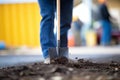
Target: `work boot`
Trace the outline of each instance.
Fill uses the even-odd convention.
[[[44,60],[44,64],[50,64],[50,58],[49,57]]]

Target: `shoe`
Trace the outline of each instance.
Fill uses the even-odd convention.
[[[44,64],[50,64],[50,58],[46,58],[44,61]]]

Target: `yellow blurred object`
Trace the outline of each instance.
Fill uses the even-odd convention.
[[[92,31],[88,31],[86,35],[86,42],[87,46],[96,46],[97,44],[97,36],[96,32]]]
[[[74,22],[78,20],[79,19],[78,16],[73,16],[72,21]]]
[[[4,41],[7,45],[8,46],[16,46],[14,47],[23,46],[25,45],[31,47],[35,47],[39,46],[39,26],[41,25],[39,25],[41,17],[40,15],[39,8],[38,4],[36,3],[21,3],[17,4],[0,4],[0,40]]]

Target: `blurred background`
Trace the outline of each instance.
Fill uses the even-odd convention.
[[[1,16],[0,21],[0,41],[2,45],[3,43],[8,47],[18,47],[23,46],[34,47],[38,47],[39,45],[39,26],[41,17],[40,16],[39,11],[39,7],[37,3],[37,0],[0,0],[0,18]]]
[[[69,37],[69,46],[87,46],[106,45],[111,45],[109,46],[118,45],[120,44],[120,4],[119,6],[120,2],[119,0],[84,0],[80,2],[80,0],[74,0],[75,2],[75,6],[73,10],[73,17],[72,28],[70,32],[72,34]],[[108,27],[104,27],[104,25],[102,21],[105,21],[100,17],[105,18],[109,18],[110,21],[109,21],[111,25],[105,25],[110,27],[106,28]],[[101,5],[103,7],[103,6],[104,2],[108,10],[105,10],[104,7],[102,11],[101,9]],[[110,36],[110,39],[108,40],[107,41],[107,36]],[[107,15],[107,11],[109,14]],[[73,43],[70,42],[74,41],[73,42]],[[108,17],[109,16],[110,14],[110,17]],[[103,15],[104,14],[106,15]],[[108,32],[109,31],[111,32]],[[106,34],[108,35],[105,35]]]
[[[120,4],[120,0],[79,0],[74,0],[73,17],[73,19],[71,25],[71,29],[69,30],[68,39],[68,44],[70,48],[70,50],[69,48],[71,54],[82,54],[80,57],[85,58],[83,57],[87,57],[92,58],[96,56],[96,53],[103,54],[110,53],[114,54],[115,53],[120,53]],[[21,61],[21,62],[28,61],[38,61],[43,58],[42,57],[36,56],[27,57],[23,56],[19,57],[14,56],[13,55],[24,55],[28,54],[29,55],[33,55],[38,54],[36,55],[41,55],[40,42],[39,38],[40,28],[40,21],[41,19],[39,7],[37,0],[0,0],[0,55],[11,55],[13,56],[10,56],[8,57],[0,56],[0,65],[4,64],[2,65],[9,64],[9,60],[14,63],[19,63],[14,61],[18,60]],[[106,8],[102,7],[104,3],[104,1],[106,1],[105,4]],[[118,58],[115,57],[114,59],[120,59],[120,56],[117,56]],[[107,16],[108,21],[104,20]],[[94,52],[94,55],[88,55],[88,53],[93,54]],[[103,17],[102,14],[106,14]],[[113,58],[110,58],[110,60],[113,59]]]
[[[37,5],[37,0],[14,0],[0,0],[0,40],[0,44],[1,46],[4,45],[7,47],[19,47],[23,46],[32,47],[38,47],[40,46],[39,39],[39,26],[41,18],[38,4]],[[99,35],[103,32],[102,31],[101,25],[99,20],[95,19],[95,18],[100,15],[97,12],[98,5],[98,1],[96,0],[74,0],[73,18],[72,27],[70,31],[69,32],[69,46],[80,46],[84,45],[86,46],[93,45],[91,46],[99,45],[101,36]],[[109,0],[107,1],[107,5],[110,15],[116,20],[112,20],[112,31],[111,36],[112,34],[111,43],[109,44],[114,45],[119,45],[120,43],[120,4],[119,6],[120,1],[118,0]],[[83,27],[87,29],[84,29],[83,31]],[[84,41],[83,39],[84,36]]]
[[[74,0],[73,16],[73,20],[71,24],[71,29],[69,30],[68,39],[68,43],[69,47],[91,46],[119,46],[120,44],[120,4],[119,6],[120,0]],[[41,18],[40,13],[39,6],[37,2],[37,0],[0,0],[0,49],[6,49],[31,48],[38,48],[40,47],[39,34],[40,30],[39,27]],[[107,8],[110,15],[110,23],[111,31],[105,35],[104,33],[108,31],[104,29],[102,24],[101,21],[102,21],[100,17],[101,14],[100,9],[99,10],[101,4],[100,3],[100,2],[104,3],[101,1],[106,1],[105,3]],[[106,40],[105,36],[110,36],[110,40]]]

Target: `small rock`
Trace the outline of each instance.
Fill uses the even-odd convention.
[[[118,71],[120,69],[116,68],[115,67],[115,71]]]
[[[55,76],[50,79],[52,80],[62,80],[64,79],[60,76]]]
[[[75,69],[72,68],[68,68],[69,71],[73,71]]]
[[[79,59],[78,62],[80,63],[84,63],[84,59]]]
[[[75,59],[78,59],[78,57],[75,57]]]

